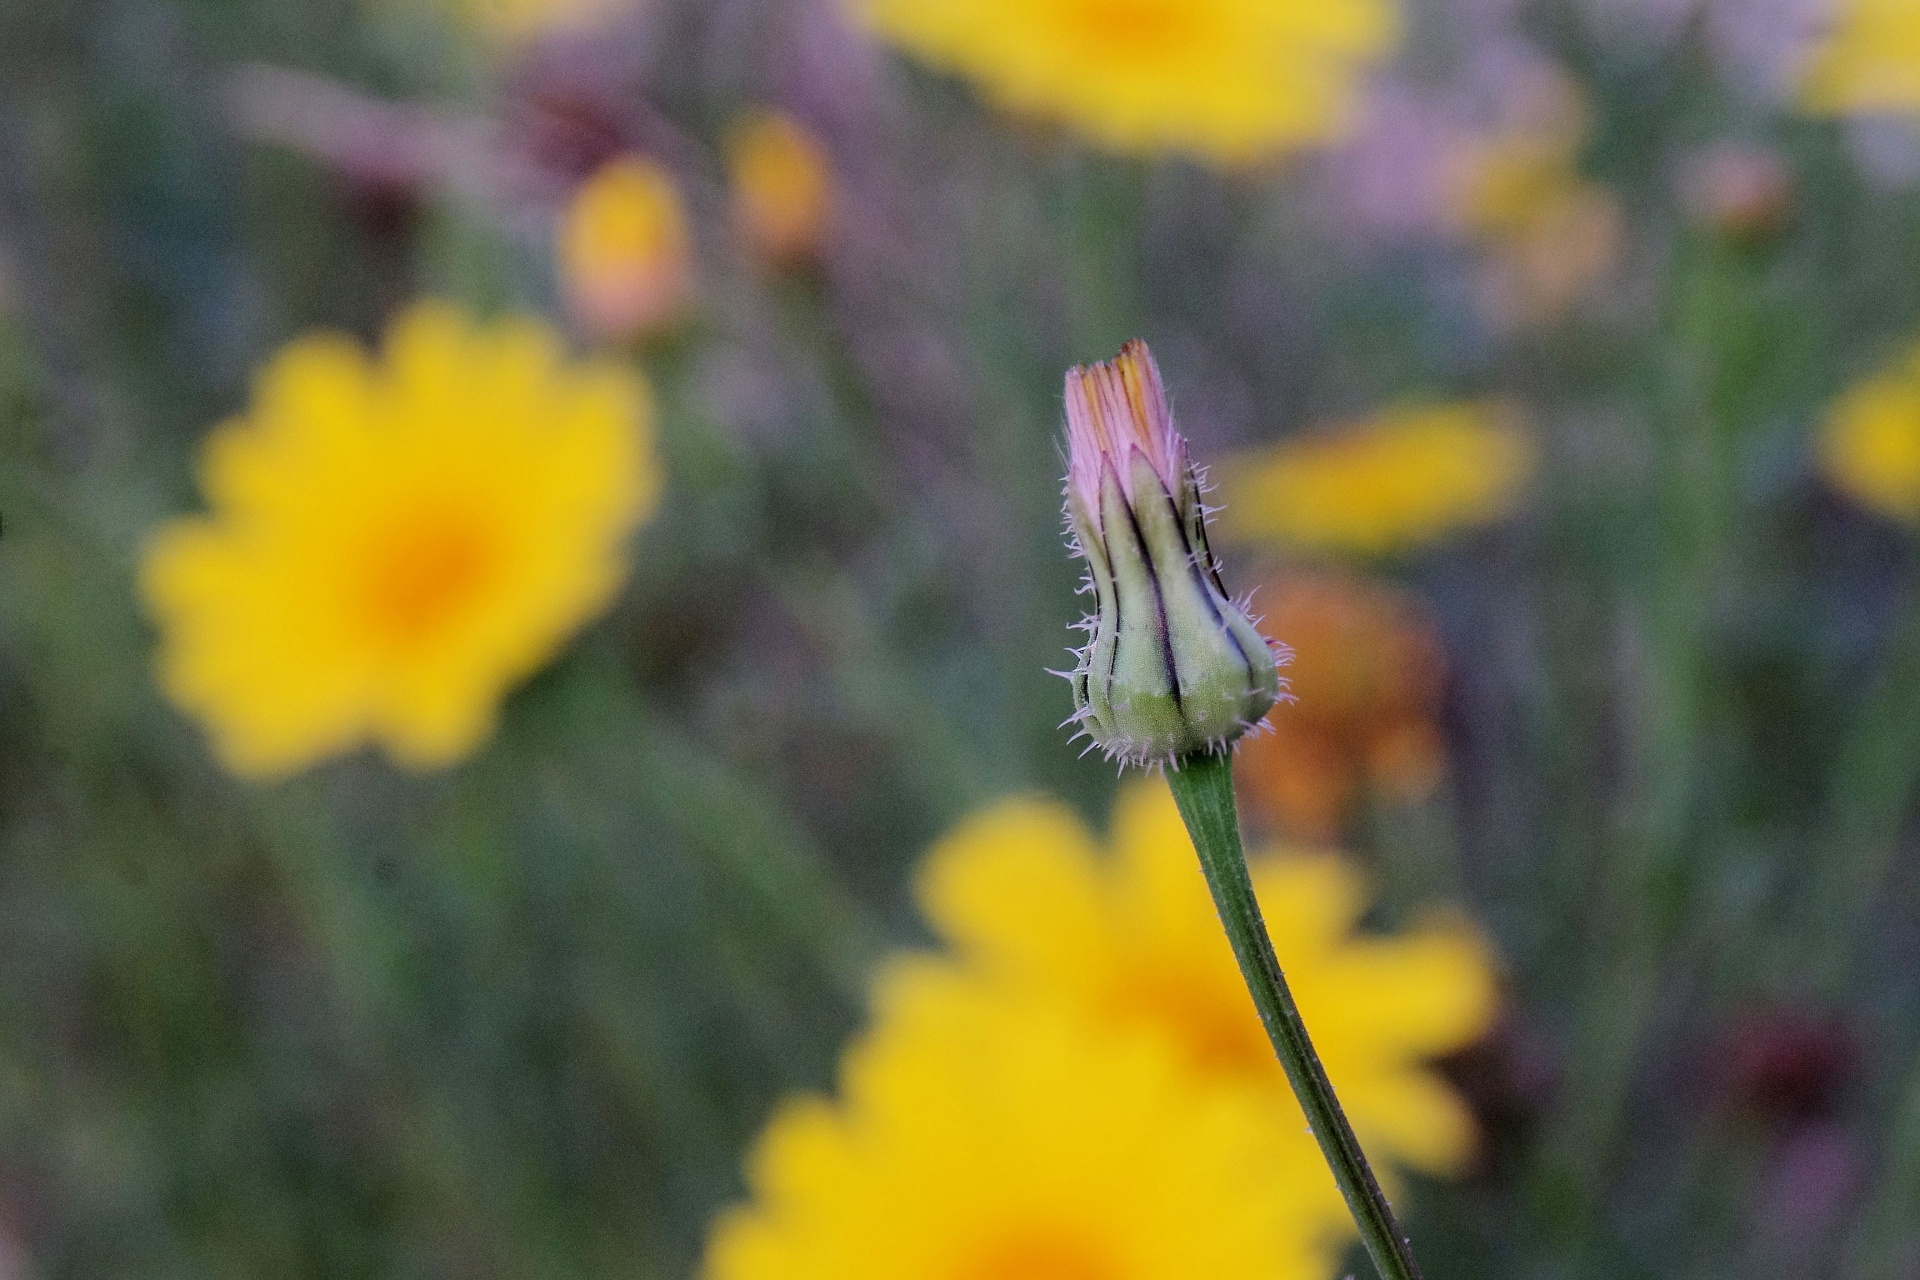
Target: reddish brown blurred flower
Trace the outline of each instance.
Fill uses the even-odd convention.
[[[1690,215],[1698,224],[1724,237],[1746,243],[1757,243],[1780,232],[1792,215],[1795,195],[1792,171],[1778,152],[1746,143],[1725,143],[1689,158],[1679,176],[1680,194]]]
[[[1838,1016],[1788,1008],[1775,1008],[1749,1014],[1729,1028],[1718,1051],[1723,1092],[1729,1102],[1764,1119],[1782,1122],[1802,1122],[1829,1116],[1858,1066],[1859,1048],[1854,1030]]]
[[[1436,721],[1444,677],[1444,660],[1438,635],[1422,607],[1410,595],[1380,583],[1333,573],[1292,571],[1271,582],[1254,597],[1268,633],[1285,637],[1296,653],[1294,688],[1299,701],[1268,717],[1274,733],[1242,741],[1237,774],[1250,817],[1294,839],[1314,843],[1335,843],[1364,788],[1376,787],[1399,797],[1419,798],[1433,793],[1444,771],[1444,749]]]

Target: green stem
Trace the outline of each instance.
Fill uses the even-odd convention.
[[[1400,1228],[1324,1071],[1280,968],[1257,903],[1241,843],[1229,754],[1196,753],[1179,759],[1166,777],[1194,844],[1228,938],[1267,1033],[1360,1232],[1364,1244],[1382,1280],[1423,1280],[1407,1237]]]
[[[1845,1273],[1863,1280],[1898,1280],[1911,1256],[1914,1241],[1920,1238],[1920,1062],[1906,1083],[1886,1146],[1877,1191],[1869,1201],[1853,1244],[1852,1265]]]

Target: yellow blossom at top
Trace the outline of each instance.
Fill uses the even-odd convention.
[[[738,123],[728,138],[727,157],[736,215],[749,244],[764,259],[775,265],[792,265],[819,253],[830,223],[833,199],[831,171],[824,151],[813,135],[789,115],[757,111]]]
[[[1841,399],[1828,416],[1818,444],[1818,462],[1831,483],[1865,507],[1905,523],[1920,525],[1920,345],[1916,345],[1894,367],[1856,387]]]
[[[753,1201],[722,1216],[710,1238],[704,1280],[1326,1280],[1344,1209],[1310,1142],[1271,1144],[1248,1098],[1189,1087],[1177,1060],[1150,1038],[1115,1044],[1038,1005],[1001,1000],[938,963],[907,961],[890,966],[879,985],[876,1029],[847,1053],[837,1102],[806,1098],[783,1105],[756,1146],[746,1167]]]
[[[1294,439],[1230,460],[1219,469],[1224,506],[1218,522],[1223,537],[1233,541],[1270,543],[1296,551],[1384,555],[1427,544],[1457,530],[1496,520],[1512,511],[1533,467],[1534,452],[1528,437],[1493,403],[1467,403],[1393,410],[1374,421]]]
[[[919,888],[924,911],[967,969],[1012,998],[1023,996],[1071,1008],[1121,1041],[1142,1036],[1176,1055],[1196,1083],[1255,1098],[1276,1132],[1312,1149],[1298,1105],[1251,1002],[1208,893],[1192,846],[1165,785],[1144,781],[1121,790],[1105,855],[1070,809],[1046,799],[1013,800],[976,816],[943,840],[929,856]],[[1424,1060],[1469,1044],[1486,1031],[1496,1008],[1489,956],[1479,936],[1459,920],[1436,920],[1401,936],[1361,936],[1353,931],[1368,902],[1360,875],[1335,855],[1267,852],[1250,863],[1254,884],[1279,960],[1344,1108],[1367,1150],[1431,1173],[1453,1170],[1472,1152],[1476,1134],[1465,1106]]]
[[[1920,7],[1908,0],[1841,0],[1839,16],[1809,61],[1798,92],[1806,109],[1821,114],[1920,113]]]
[[[563,289],[573,314],[589,334],[617,343],[656,332],[678,319],[690,303],[693,289],[693,241],[679,187],[659,164],[638,156],[625,156],[606,163],[580,187],[564,213],[558,229],[556,249]]]
[[[175,520],[156,532],[145,554],[140,583],[160,630],[159,675],[166,694],[207,725],[221,760],[243,776],[280,775],[371,740],[412,768],[443,765],[470,751],[489,734],[504,689],[542,664],[567,636],[606,605],[625,575],[625,538],[655,503],[660,477],[651,452],[650,400],[635,376],[609,363],[569,364],[554,333],[532,318],[479,326],[448,306],[426,302],[395,321],[378,359],[344,336],[308,336],[289,345],[259,373],[248,413],[211,434],[199,466],[209,514]]]
[[[1349,128],[1364,71],[1398,43],[1398,0],[847,0],[855,17],[877,34],[934,65],[969,78],[1007,110],[1064,121],[1107,148],[1124,152],[1182,151],[1228,164],[1247,163],[1338,137]]]

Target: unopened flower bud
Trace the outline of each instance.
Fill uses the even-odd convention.
[[[615,343],[650,337],[669,328],[684,315],[691,302],[694,287],[692,238],[679,189],[669,174],[657,164],[635,155],[612,160],[587,179],[573,198],[560,224],[557,250],[563,287],[576,321],[594,337]]]
[[[728,140],[728,162],[736,216],[751,249],[772,268],[786,268],[804,264],[818,257],[828,236],[833,204],[833,176],[825,152],[813,135],[791,116],[762,111],[740,121]]]
[[[1082,625],[1090,637],[1071,676],[1076,706],[1075,722],[1110,758],[1133,764],[1171,762],[1191,753],[1222,749],[1258,724],[1281,694],[1275,651],[1257,630],[1244,605],[1228,597],[1209,547],[1200,487],[1184,441],[1175,429],[1157,367],[1144,343],[1134,340],[1110,362],[1072,369],[1065,380],[1070,461],[1065,490],[1067,518],[1078,553],[1086,559],[1095,608]]]

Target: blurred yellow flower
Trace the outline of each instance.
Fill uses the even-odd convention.
[[[1818,444],[1818,462],[1834,486],[1871,510],[1909,524],[1920,524],[1920,346],[1916,346],[1896,366],[1854,388],[1830,411]]]
[[[1364,71],[1397,44],[1400,18],[1398,0],[846,0],[854,13],[870,30],[936,66],[970,78],[1005,109],[1067,121],[1105,147],[1124,152],[1184,151],[1231,165],[1256,161],[1284,151],[1332,140],[1349,128]]]
[[[752,1202],[721,1217],[710,1238],[703,1280],[1196,1280],[1200,1277],[1322,1280],[1333,1271],[1333,1226],[1345,1213],[1309,1141],[1277,1149],[1266,1141],[1244,1096],[1189,1088],[1177,1063],[1150,1039],[1112,1044],[1032,1003],[1002,1001],[935,962],[895,962],[880,982],[877,1029],[846,1056],[840,1101],[792,1100],[779,1110],[748,1161]]]
[[[1192,847],[1165,785],[1142,781],[1122,789],[1114,814],[1111,855],[1103,856],[1080,821],[1063,805],[1039,798],[1010,801],[976,816],[940,842],[928,859],[919,887],[923,909],[967,969],[1001,990],[1078,1009],[1089,1022],[1158,1043],[1180,1059],[1195,1082],[1255,1098],[1276,1134],[1305,1144],[1304,1119],[1251,1003],[1208,894]],[[1463,1047],[1487,1031],[1496,1008],[1487,947],[1464,922],[1437,921],[1395,938],[1358,936],[1352,932],[1367,903],[1361,878],[1334,855],[1270,852],[1251,863],[1255,886],[1281,964],[1350,1120],[1369,1150],[1428,1172],[1453,1171],[1470,1155],[1476,1139],[1471,1117],[1458,1096],[1423,1064],[1428,1057]]]
[[[567,364],[556,336],[531,318],[478,327],[449,306],[426,302],[396,320],[379,361],[344,336],[308,336],[285,348],[257,377],[249,414],[214,431],[204,448],[199,476],[211,513],[170,522],[152,536],[142,567],[142,588],[162,632],[158,674],[168,696],[207,724],[220,758],[237,774],[279,775],[372,740],[410,768],[443,765],[472,750],[490,731],[504,689],[542,664],[568,635],[607,604],[625,574],[623,539],[655,503],[660,477],[650,449],[650,403],[644,385],[612,364]]]
[[[1616,197],[1602,185],[1582,180],[1571,180],[1510,235],[1493,246],[1482,282],[1483,309],[1498,323],[1512,327],[1552,321],[1566,313],[1612,275],[1624,254],[1627,236],[1624,214]]]
[[[1549,77],[1532,88],[1523,121],[1462,144],[1446,157],[1442,212],[1458,236],[1486,250],[1486,268],[1481,282],[1486,310],[1501,324],[1522,325],[1551,320],[1564,313],[1610,274],[1623,256],[1626,241],[1625,216],[1612,192],[1580,175],[1577,161],[1589,127],[1588,110],[1576,87],[1561,77]]]
[[[1573,177],[1573,148],[1557,135],[1524,132],[1476,138],[1449,155],[1443,205],[1447,220],[1465,237],[1491,240],[1523,232],[1542,208],[1556,201]]]
[[[1496,520],[1513,510],[1534,463],[1531,442],[1498,405],[1482,402],[1392,410],[1373,421],[1283,443],[1230,460],[1219,469],[1224,507],[1218,520],[1222,536],[1232,541],[1273,543],[1296,551],[1387,555],[1431,542],[1456,530]]]
[[[1442,213],[1458,232],[1471,237],[1494,238],[1519,232],[1575,178],[1579,153],[1590,126],[1591,111],[1578,86],[1563,74],[1539,67],[1513,89],[1514,102],[1511,116],[1494,129],[1458,141],[1443,154]]]
[[[832,174],[825,154],[815,137],[794,119],[781,113],[757,112],[741,120],[728,139],[727,153],[736,217],[749,244],[759,256],[774,266],[788,266],[815,257],[820,251],[830,223],[833,199]]]
[[[1909,0],[1841,0],[1838,17],[1809,61],[1800,86],[1800,100],[1806,109],[1821,114],[1920,113],[1920,6]]]
[[[694,292],[692,236],[678,186],[662,167],[640,156],[626,156],[605,164],[581,186],[564,213],[558,231],[557,254],[563,290],[576,320],[592,335],[608,342],[622,342],[656,333],[682,316]]]

